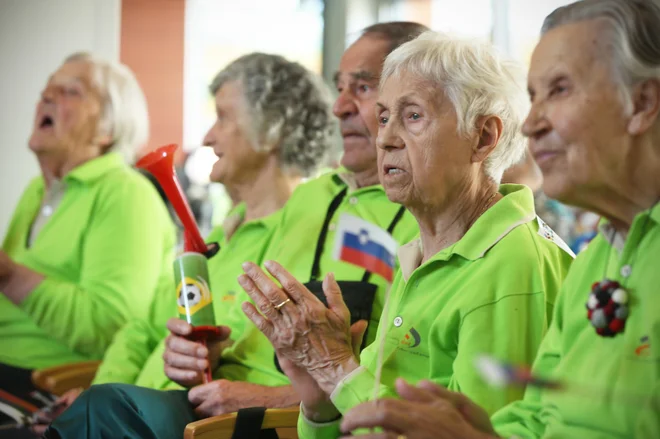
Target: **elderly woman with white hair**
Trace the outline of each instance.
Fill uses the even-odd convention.
[[[132,72],[125,66],[102,60],[86,54],[77,54],[70,57],[50,76],[38,103],[29,147],[37,157],[42,175],[30,183],[16,208],[0,253],[0,338],[1,388],[6,389],[29,379],[29,370],[101,358],[119,328],[132,318],[146,318],[155,295],[173,282],[171,266],[175,241],[174,228],[164,204],[152,184],[130,167],[137,149],[146,142],[148,135],[148,115],[144,95]]]
[[[521,72],[515,64],[500,58],[491,45],[454,39],[439,33],[427,33],[393,51],[385,61],[377,109],[380,124],[377,143],[380,177],[389,199],[406,206],[418,221],[420,238],[399,249],[400,270],[392,283],[390,299],[380,320],[377,339],[357,358],[351,343],[347,310],[332,274],[324,279],[324,291],[329,305],[328,309],[278,264],[268,260],[264,265],[283,287],[277,285],[254,264],[246,264],[240,283],[257,305],[243,304],[244,311],[274,345],[283,368],[302,398],[303,412],[299,424],[300,437],[337,437],[340,415],[361,402],[394,395],[393,384],[398,375],[412,381],[428,379],[468,394],[492,411],[523,395],[521,391],[493,391],[483,386],[472,365],[479,354],[488,354],[518,362],[531,361],[548,326],[556,293],[572,260],[563,243],[535,216],[532,192],[527,187],[498,184],[505,169],[520,159],[526,147],[519,130],[527,107]]]
[[[467,397],[424,382],[419,389],[399,382],[398,390],[406,400],[379,407],[367,402],[344,417],[344,432],[361,427],[384,427],[383,435],[417,438],[582,438],[589,439],[660,438],[660,316],[658,256],[660,252],[660,28],[660,5],[650,0],[582,0],[558,9],[546,18],[540,40],[531,59],[529,82],[532,107],[523,129],[530,140],[530,148],[544,175],[544,191],[554,199],[599,213],[603,218],[598,235],[574,261],[559,296],[554,318],[532,368],[532,377],[553,378],[549,381],[532,381],[522,400],[509,404],[490,418]],[[404,419],[396,413],[412,413],[411,419]]]

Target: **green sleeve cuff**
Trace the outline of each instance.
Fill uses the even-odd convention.
[[[336,387],[330,396],[331,400],[340,413],[344,414],[354,407],[369,400],[373,399],[374,393],[375,376],[369,370],[362,366],[345,377]],[[378,397],[394,396],[392,392],[385,386],[381,384],[379,388]]]
[[[301,404],[300,414],[298,420],[298,425],[297,427],[299,439],[335,439],[341,436],[340,426],[341,422],[341,418],[337,419],[337,420],[325,423],[317,423],[310,420],[304,415],[304,412]]]

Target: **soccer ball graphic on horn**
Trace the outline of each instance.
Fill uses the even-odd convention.
[[[187,277],[177,286],[176,295],[177,293],[177,302],[179,313],[183,315],[192,315],[205,306],[211,303],[211,295],[209,287],[206,281],[201,277],[194,279]]]

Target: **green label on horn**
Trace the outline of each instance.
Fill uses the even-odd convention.
[[[174,264],[174,270],[176,285],[176,291],[179,317],[194,326],[215,326],[215,320],[212,303],[212,298],[209,283],[207,260],[205,256],[201,254],[192,252],[188,252],[175,259]]]

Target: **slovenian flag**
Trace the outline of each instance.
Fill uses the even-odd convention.
[[[388,232],[365,220],[346,214],[341,214],[336,230],[334,258],[346,262],[356,265],[381,276],[390,282],[392,282],[394,272],[397,243]]]

